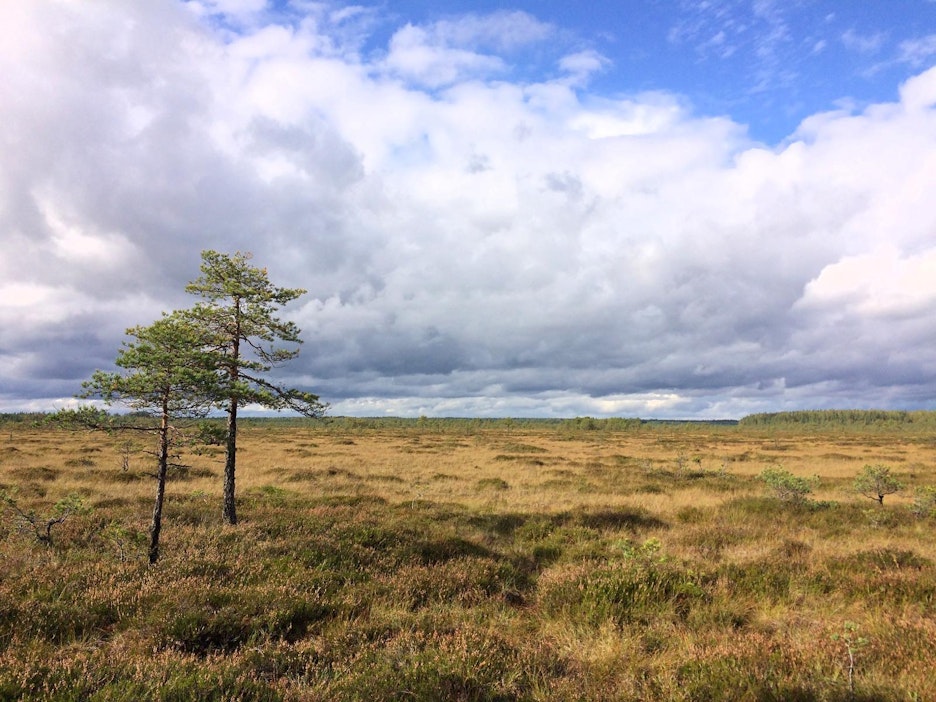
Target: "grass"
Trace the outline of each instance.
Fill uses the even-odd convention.
[[[16,425],[0,434],[0,486],[24,509],[41,515],[72,493],[92,508],[56,526],[52,546],[38,543],[7,509],[0,520],[0,700],[828,700],[936,700],[936,516],[913,509],[915,489],[936,483],[932,438],[900,430],[870,435],[675,425],[603,431],[490,423],[324,423],[249,421],[243,425],[238,478],[240,525],[220,525],[222,455],[186,456],[190,468],[170,476],[159,563],[147,566],[145,549],[153,486],[146,454],[127,455],[120,440]],[[861,466],[884,458],[906,487],[880,506],[850,489]],[[771,466],[817,481],[808,501],[779,501],[758,477]]]

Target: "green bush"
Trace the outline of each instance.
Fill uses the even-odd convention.
[[[882,505],[885,496],[900,491],[903,487],[901,482],[891,475],[889,467],[879,464],[875,465],[865,465],[860,473],[856,478],[853,485],[855,492],[875,500]]]
[[[758,478],[769,487],[777,498],[783,501],[797,503],[805,501],[812,490],[814,485],[818,483],[818,478],[808,479],[796,476],[780,467],[772,467],[764,470]]]
[[[914,515],[920,518],[932,517],[936,517],[936,486],[921,486],[916,489],[911,510]]]

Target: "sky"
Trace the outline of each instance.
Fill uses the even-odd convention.
[[[195,302],[183,287],[198,276],[201,250],[249,251],[275,284],[308,290],[281,312],[303,330],[299,357],[273,372],[277,381],[319,394],[334,415],[373,416],[737,418],[756,412],[832,408],[936,409],[936,1],[922,0],[626,0],[580,3],[555,0],[393,0],[355,4],[301,0],[4,0],[0,5],[0,412],[53,410],[70,405],[94,369],[111,369],[128,329]]]

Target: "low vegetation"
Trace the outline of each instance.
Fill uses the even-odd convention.
[[[38,426],[26,415],[0,420],[0,700],[865,700],[936,700],[933,669],[936,644],[936,442],[920,424],[877,425],[844,432],[810,426],[720,425],[585,421],[548,422],[468,420],[240,420],[237,525],[224,524],[221,513],[225,450],[211,444],[181,457],[167,475],[160,560],[148,563],[148,533],[153,487],[152,457],[120,437]],[[872,503],[855,489],[867,466],[883,467],[902,489]],[[68,512],[42,539],[45,524]],[[776,486],[797,488],[789,500]]]

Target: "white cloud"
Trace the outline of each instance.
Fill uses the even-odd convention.
[[[503,59],[489,51],[508,52],[547,39],[554,31],[550,25],[542,23],[526,13],[517,11],[501,11],[488,15],[468,15],[423,26],[408,24],[396,31],[390,41],[389,50],[381,67],[390,74],[419,85],[434,88],[450,85],[462,80],[495,76],[506,71],[507,66]]]
[[[927,71],[910,79],[903,84],[900,89],[901,102],[906,109],[915,111],[930,108],[936,105],[936,66]]]
[[[905,257],[893,246],[885,246],[872,252],[844,258],[825,267],[816,278],[808,283],[799,306],[834,310],[836,314],[853,314],[870,317],[900,317],[932,315],[936,312],[936,247]]]
[[[482,48],[509,52],[524,46],[541,42],[547,39],[555,33],[555,29],[548,23],[544,23],[527,13],[519,11],[498,11],[488,15],[468,14],[455,19],[439,21],[427,29],[437,43],[457,47]]]
[[[174,3],[111,4],[87,15],[52,0],[0,6],[0,123],[0,234],[3,238],[0,361],[9,373],[4,398],[66,397],[95,366],[114,358],[124,327],[155,319],[159,311],[189,303],[181,289],[197,272],[199,249],[251,250],[277,281],[310,289],[290,315],[305,331],[307,345],[289,372],[321,393],[340,413],[725,415],[781,406],[818,392],[862,401],[898,376],[879,359],[898,356],[920,385],[933,383],[924,360],[932,342],[935,213],[929,201],[936,174],[936,70],[905,82],[899,102],[813,115],[776,150],[751,143],[742,124],[695,114],[683,98],[660,91],[613,98],[588,93],[584,78],[609,64],[598,52],[555,50],[561,75],[516,78],[512,53],[555,37],[555,29],[517,12],[398,27],[383,52],[349,50],[330,22],[353,22],[362,13],[329,20],[321,7],[305,22],[273,23],[255,6],[230,9],[257,15],[238,35],[200,24]],[[866,339],[867,358],[856,352],[842,364],[841,338]]]
[[[853,29],[848,29],[841,35],[840,39],[842,43],[847,49],[863,54],[872,54],[877,53],[882,49],[886,42],[887,38],[883,32],[878,32],[871,34],[862,34]]]
[[[668,96],[659,94],[646,94],[634,100],[608,101],[596,102],[592,109],[578,110],[576,115],[568,122],[571,128],[584,133],[591,139],[601,139],[616,137],[646,135],[663,132],[677,123],[681,119],[683,111],[679,104]]]
[[[926,36],[902,41],[899,45],[899,60],[909,63],[914,66],[921,67],[934,56],[936,56],[936,34],[930,34]]]
[[[494,56],[480,54],[473,51],[445,46],[432,43],[426,31],[412,25],[408,25],[396,32],[391,40],[390,49],[385,62],[386,69],[392,73],[413,82],[433,88],[451,84],[463,79],[495,74],[505,68],[502,60]]]
[[[574,84],[583,85],[587,83],[591,75],[607,68],[611,63],[609,59],[595,50],[585,50],[562,57],[559,62],[560,69],[567,73]]]

